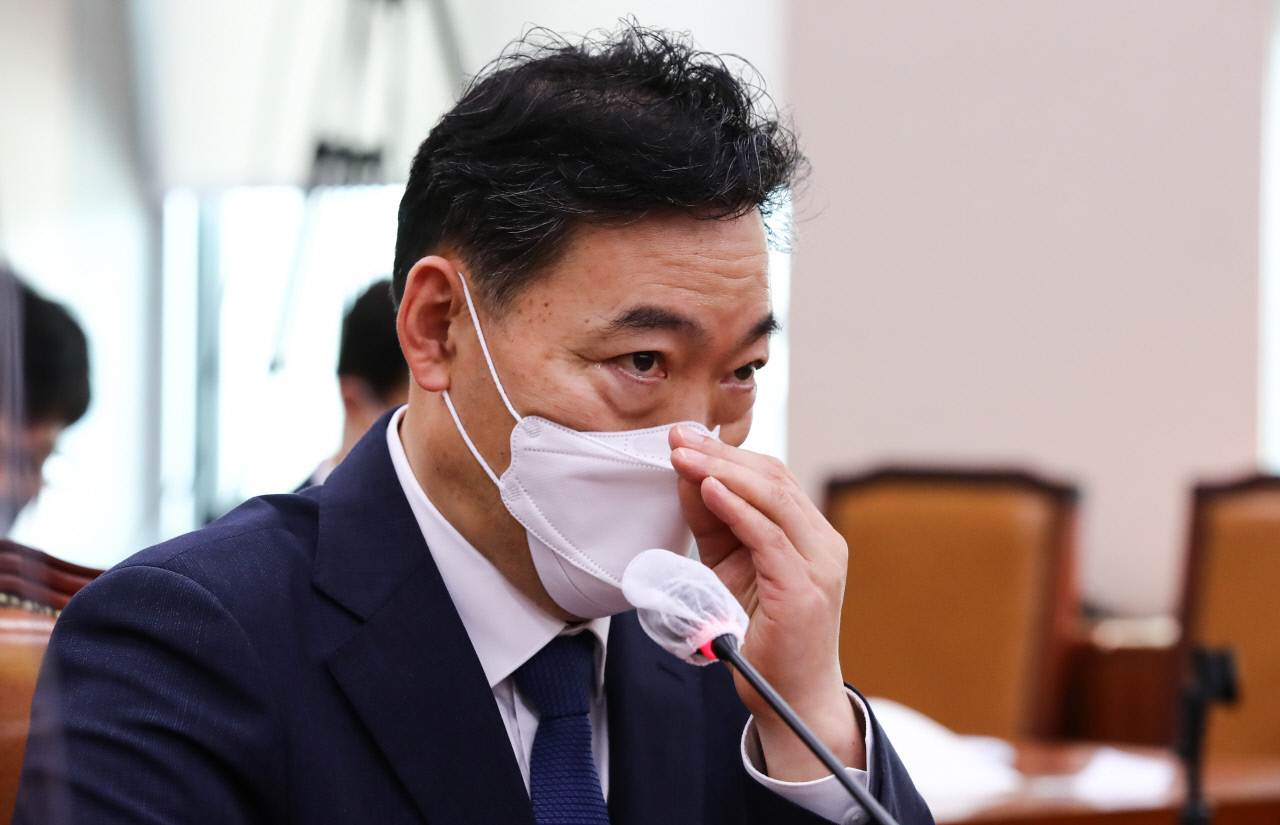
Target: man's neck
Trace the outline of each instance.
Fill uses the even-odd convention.
[[[444,518],[513,585],[548,614],[566,621],[580,620],[562,609],[552,600],[539,578],[530,553],[525,528],[505,509],[498,489],[480,467],[460,436],[440,396],[420,392],[412,397],[401,421],[399,435],[415,477],[426,495]]]

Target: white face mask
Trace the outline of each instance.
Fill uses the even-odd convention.
[[[659,548],[687,555],[693,548],[693,538],[682,514],[677,489],[677,475],[671,464],[668,434],[674,424],[639,430],[615,432],[579,432],[536,416],[520,416],[510,403],[493,364],[467,285],[460,271],[464,294],[489,371],[506,407],[517,421],[510,438],[511,464],[499,479],[467,435],[447,391],[443,393],[447,408],[472,454],[498,487],[505,507],[526,529],[532,557],[539,576],[550,597],[562,608],[577,617],[594,618],[612,615],[632,608],[622,594],[621,580],[628,563],[644,550]],[[717,436],[695,421],[680,424],[708,436]]]

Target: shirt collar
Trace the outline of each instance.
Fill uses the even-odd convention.
[[[557,635],[591,631],[598,639],[595,680],[597,695],[603,690],[604,667],[610,618],[606,617],[572,625],[546,613],[513,585],[447,521],[426,495],[413,473],[399,435],[399,426],[407,407],[402,407],[389,419],[387,441],[393,466],[432,556],[476,652],[491,688],[505,680]]]

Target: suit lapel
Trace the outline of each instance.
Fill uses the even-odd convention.
[[[329,668],[428,821],[436,825],[487,823],[533,823],[532,811],[512,749],[482,669],[448,597],[432,594],[437,585],[443,595],[443,585],[433,564],[427,563],[407,581],[401,591],[369,620],[359,633],[329,657]]]
[[[470,825],[477,822],[534,824],[528,796],[490,687],[397,480],[385,442],[387,421],[385,415],[327,480],[321,491],[320,534],[313,584],[365,622],[359,629],[327,658],[329,670],[426,819],[434,825]]]
[[[645,636],[633,611],[615,616],[611,623],[606,670],[609,725],[610,777],[609,807],[612,825],[643,825],[653,823],[696,825],[702,821],[705,747],[700,681],[697,669],[672,657]]]

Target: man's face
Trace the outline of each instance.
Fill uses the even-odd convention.
[[[497,372],[520,415],[537,415],[583,432],[629,430],[690,420],[721,429],[724,442],[739,445],[748,433],[755,394],[755,371],[768,359],[768,337],[774,326],[767,286],[767,244],[761,216],[755,211],[737,220],[701,220],[680,212],[649,216],[623,226],[582,226],[565,255],[549,272],[519,293],[505,313],[496,318],[481,305],[477,308]],[[451,394],[469,431],[498,473],[509,463],[508,440],[514,423],[497,394],[471,330],[466,331],[451,379]]]
[[[0,501],[3,505],[0,509],[9,518],[16,517],[17,513],[38,495],[43,482],[42,472],[45,463],[55,449],[57,440],[65,425],[55,421],[43,421],[16,428],[6,421],[0,421]],[[6,533],[9,525],[0,523],[0,535]]]

